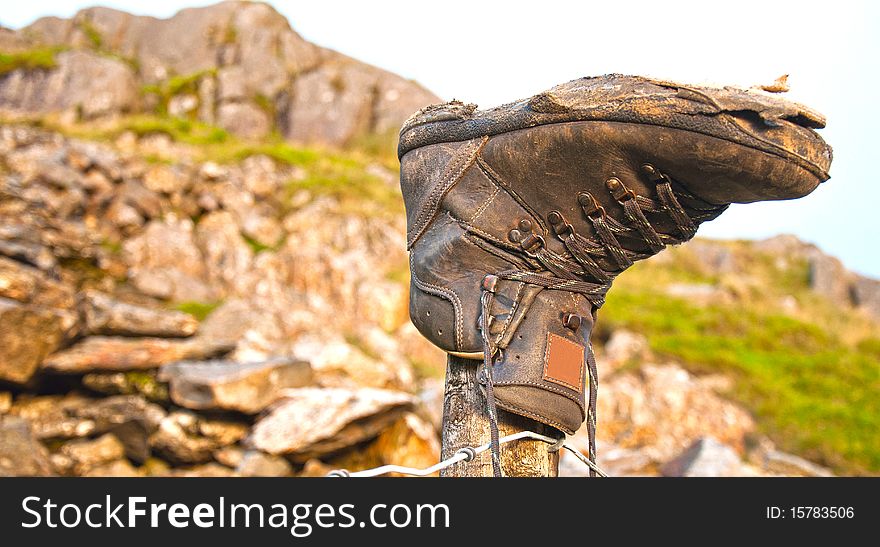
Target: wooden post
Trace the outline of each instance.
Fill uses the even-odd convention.
[[[442,459],[450,457],[459,449],[465,446],[475,447],[488,443],[490,437],[486,402],[477,380],[478,361],[450,356],[448,358],[445,387],[442,432]],[[503,475],[509,477],[549,477],[558,475],[558,452],[548,452],[550,445],[544,442],[529,440],[519,440],[501,446],[501,460]],[[559,434],[544,424],[498,409],[499,432],[502,436],[526,430],[553,437]],[[490,455],[488,450],[470,462],[460,462],[440,472],[442,477],[493,477]]]

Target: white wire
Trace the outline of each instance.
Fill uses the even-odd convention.
[[[427,476],[451,466],[462,461],[471,461],[475,456],[487,451],[491,445],[487,443],[475,448],[467,447],[459,450],[451,457],[425,469],[420,469],[396,465],[387,465],[376,468],[353,472],[342,469],[332,471],[326,476],[341,477],[373,477],[391,473],[397,473],[414,476]],[[555,445],[559,443],[559,439],[552,438],[529,431],[524,431],[499,438],[499,445],[522,439],[528,439],[540,441]],[[608,476],[604,471],[584,456],[575,448],[565,442],[562,447],[573,453],[578,459],[596,472],[599,476],[604,477]]]

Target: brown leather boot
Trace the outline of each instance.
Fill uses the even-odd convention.
[[[494,426],[494,404],[572,434],[587,419],[594,460],[596,373],[589,335],[613,278],[635,262],[693,237],[700,223],[716,218],[729,204],[803,197],[828,178],[832,150],[812,129],[824,127],[823,116],[796,104],[753,90],[688,86],[638,77],[611,75],[568,82],[531,98],[484,111],[458,101],[429,107],[410,117],[400,132],[401,185],[406,206],[411,267],[411,320],[424,336],[450,354],[482,360],[480,373]]]

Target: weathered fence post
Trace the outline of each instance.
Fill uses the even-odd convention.
[[[489,442],[489,431],[486,401],[479,387],[477,376],[478,362],[449,355],[448,359],[444,398],[442,438],[442,459],[449,458],[459,449],[465,446],[475,447]],[[558,476],[558,452],[549,452],[550,445],[542,441],[520,440],[501,446],[501,463],[504,476],[535,477]],[[501,436],[527,430],[553,437],[560,435],[547,425],[498,409],[499,432]],[[470,462],[460,462],[442,471],[441,477],[492,477],[492,469],[489,451],[485,452]]]

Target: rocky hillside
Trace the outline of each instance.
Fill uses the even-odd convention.
[[[98,8],[84,10],[71,20],[45,18],[20,31],[0,32],[0,475],[320,475],[337,466],[354,470],[388,463],[424,467],[437,462],[445,357],[418,334],[407,318],[408,278],[403,211],[393,144],[387,137],[411,111],[436,98],[411,82],[305,42],[266,4],[228,2],[159,20]],[[756,242],[695,241],[632,267],[615,282],[595,334],[600,366],[599,429],[600,463],[615,475],[807,475],[880,473],[880,282],[850,273],[840,262],[793,237]],[[562,461],[563,474],[582,474],[585,467],[570,459]]]
[[[115,117],[121,114],[143,113],[165,115],[216,125],[238,136],[255,139],[275,133],[293,141],[339,145],[349,144],[367,135],[394,135],[403,121],[414,111],[440,99],[414,82],[305,41],[290,27],[287,20],[266,3],[225,2],[208,7],[185,9],[169,19],[138,16],[107,8],[86,8],[70,20],[45,17],[18,31],[0,29],[0,110],[22,114],[58,114],[68,121]]]
[[[387,463],[426,466],[436,461],[444,358],[408,323],[404,224],[395,175],[383,158],[366,153],[300,148],[275,142],[257,145],[228,137],[223,143],[191,144],[192,133],[156,129],[144,133],[66,126],[76,137],[35,125],[5,124],[0,135],[0,474],[153,475],[263,475],[322,474],[332,467],[361,468]],[[869,297],[876,282],[839,270],[839,262],[788,236],[756,243],[696,241],[637,266],[618,280],[599,322],[601,463],[614,474],[727,475],[828,474],[817,462],[844,473],[876,473],[880,332]],[[829,300],[829,283],[842,285],[846,299]],[[582,473],[580,463],[564,460],[563,473]]]

